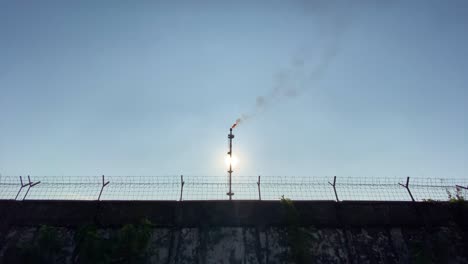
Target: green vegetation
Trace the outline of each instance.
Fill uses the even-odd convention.
[[[432,260],[430,252],[422,241],[416,240],[411,240],[409,243],[410,255],[412,263],[419,264],[428,264],[433,263]]]
[[[281,203],[286,214],[287,228],[287,239],[291,252],[290,256],[295,263],[309,263],[311,259],[311,256],[309,252],[310,245],[310,241],[304,228],[300,227],[300,217],[299,213],[295,207],[293,202],[289,199],[282,196],[281,199]]]
[[[143,263],[146,257],[146,253],[151,236],[151,223],[145,219],[138,225],[131,225],[133,224],[126,225],[118,232],[117,239],[115,247],[114,256],[118,263]]]
[[[42,264],[43,263],[61,263],[58,259],[63,247],[63,240],[60,235],[58,228],[45,225],[41,225],[39,229],[35,239],[29,243],[22,243],[16,246],[16,252],[18,252],[18,260],[25,264],[34,263]]]
[[[452,203],[455,203],[462,202],[466,201],[465,198],[462,193],[462,189],[460,187],[456,186],[455,188],[455,192],[453,193],[448,189],[446,189],[446,192],[448,197],[448,201]],[[438,202],[438,200],[428,199],[422,199],[423,202]]]
[[[446,190],[448,197],[449,201],[454,203],[459,202],[464,202],[465,200],[464,196],[462,194],[462,189],[457,186],[454,194],[453,194],[448,190]]]
[[[464,241],[460,233],[461,231],[455,222],[449,222],[447,226],[427,228],[423,229],[422,236],[415,238],[410,238],[408,242],[410,252],[411,262],[414,263],[428,264],[433,263],[459,263],[459,260],[453,258],[458,254],[457,252],[463,248],[463,244],[459,243]]]
[[[103,236],[98,234],[97,227],[93,225],[89,225],[80,228],[77,232],[75,236],[75,241],[76,245],[75,254],[76,255],[75,260],[77,259],[79,264],[80,263],[86,264],[90,263],[94,263],[98,264],[110,262],[111,250],[110,251],[111,244],[108,239],[103,238]]]
[[[146,219],[137,224],[127,224],[115,232],[106,233],[105,231],[99,230],[93,225],[89,225],[79,228],[75,235],[75,242],[76,246],[73,256],[73,263],[91,264],[124,263],[128,264],[147,263],[149,252],[148,247],[151,236],[152,224]],[[64,263],[64,251],[65,245],[64,240],[59,228],[43,225],[38,230],[32,241],[21,241],[10,250],[9,257],[14,263],[37,264]]]
[[[148,246],[151,236],[151,222],[145,219],[136,225],[128,224],[119,229],[115,235],[106,237],[104,233],[99,233],[96,227],[92,225],[81,228],[77,233],[75,238],[76,244],[76,256],[77,262],[85,264],[92,263],[104,264],[109,263],[146,263],[148,254]]]

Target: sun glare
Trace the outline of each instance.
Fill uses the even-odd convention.
[[[232,165],[232,167],[236,167],[239,161],[237,157],[236,156],[232,156],[232,159],[228,154],[225,158],[225,162],[226,166]]]

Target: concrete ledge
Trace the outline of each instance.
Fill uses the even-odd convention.
[[[280,201],[186,201],[182,202],[170,201],[42,201],[35,200],[25,201],[16,201],[0,200],[0,224],[25,226],[45,224],[61,226],[75,226],[92,223],[104,226],[116,226],[124,224],[137,222],[143,218],[147,218],[157,226],[181,226],[188,227],[211,226],[283,226],[287,224],[287,215]],[[410,227],[425,226],[436,226],[454,222],[465,228],[468,227],[468,203],[428,202],[382,202],[364,201],[354,202],[348,201],[339,203],[331,201],[294,201],[294,205],[300,216],[300,221],[303,226],[333,227],[406,226]]]

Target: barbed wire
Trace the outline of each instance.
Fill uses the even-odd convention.
[[[0,200],[171,200],[175,201],[200,200],[227,200],[228,180],[226,176],[186,176],[178,175],[156,176],[103,176],[0,176]],[[340,177],[296,177],[274,176],[237,176],[232,179],[233,200],[278,200],[283,197],[295,200],[373,201],[443,201],[468,198],[468,179],[426,178],[420,178]]]

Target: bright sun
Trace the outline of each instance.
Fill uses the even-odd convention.
[[[232,158],[228,155],[225,158],[225,162],[226,166],[230,166],[228,165],[232,164],[232,167],[236,167],[239,162],[239,161],[237,157],[233,155]]]

